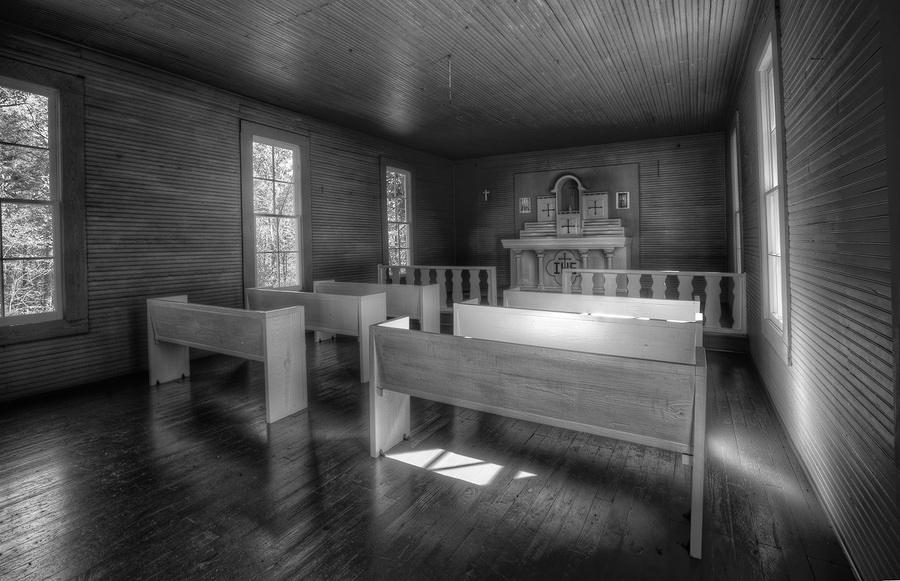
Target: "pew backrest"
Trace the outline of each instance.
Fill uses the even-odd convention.
[[[581,313],[586,313],[601,316],[640,318],[675,321],[703,321],[699,301],[678,301],[630,297],[612,297],[597,295],[566,294],[555,292],[540,292],[515,289],[506,289],[503,294],[505,307]]]
[[[680,322],[603,317],[574,313],[462,304],[453,306],[454,335],[585,352],[693,365],[696,360],[696,347],[702,346],[702,328],[698,322]]]
[[[351,282],[339,282],[327,280],[313,282],[313,292],[320,293],[357,295],[368,295],[382,292],[386,294],[386,316],[391,317],[411,316],[419,320],[422,330],[430,332],[439,332],[439,306],[440,288],[438,284],[424,285],[409,285]]]
[[[247,288],[246,293],[246,303],[249,309],[266,310],[301,305],[305,309],[306,329],[328,333],[358,336],[365,333],[369,324],[386,320],[386,296],[385,292],[369,293],[360,290],[353,292],[349,289],[345,292],[338,294],[300,291],[287,288]]]

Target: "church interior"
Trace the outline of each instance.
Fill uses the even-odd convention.
[[[900,162],[900,47],[900,6],[892,0],[514,0],[382,1],[6,0],[0,10],[0,573],[2,579],[900,579],[900,244]]]

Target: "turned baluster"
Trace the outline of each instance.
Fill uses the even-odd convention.
[[[652,283],[651,290],[653,295],[649,298],[662,299],[666,299],[666,281],[667,275],[664,273],[651,273]]]
[[[693,287],[692,283],[693,277],[692,275],[677,275],[678,283],[678,300],[693,300]]]
[[[627,291],[626,296],[631,297],[640,297],[641,283],[641,274],[636,272],[633,272],[626,274],[626,289]]]
[[[477,298],[480,305],[482,303],[482,299],[479,274],[481,270],[477,269],[468,269],[467,271],[469,275],[469,299]]]
[[[605,283],[605,275],[601,272],[599,273],[594,273],[590,290],[589,294],[593,294],[598,295],[602,294]]]
[[[714,274],[708,274],[705,276],[706,282],[706,301],[704,311],[704,325],[708,328],[721,328],[721,284],[722,276]]]
[[[460,302],[463,300],[462,281],[462,269],[451,269],[452,283],[452,294],[451,299],[452,303]]]

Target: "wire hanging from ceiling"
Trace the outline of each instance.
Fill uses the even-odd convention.
[[[447,68],[448,98],[451,103],[452,101],[452,53],[447,55]]]

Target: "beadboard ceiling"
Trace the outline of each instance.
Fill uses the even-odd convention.
[[[453,159],[723,130],[730,94],[760,0],[138,0],[3,0],[0,19],[88,47],[118,55],[305,114]]]

